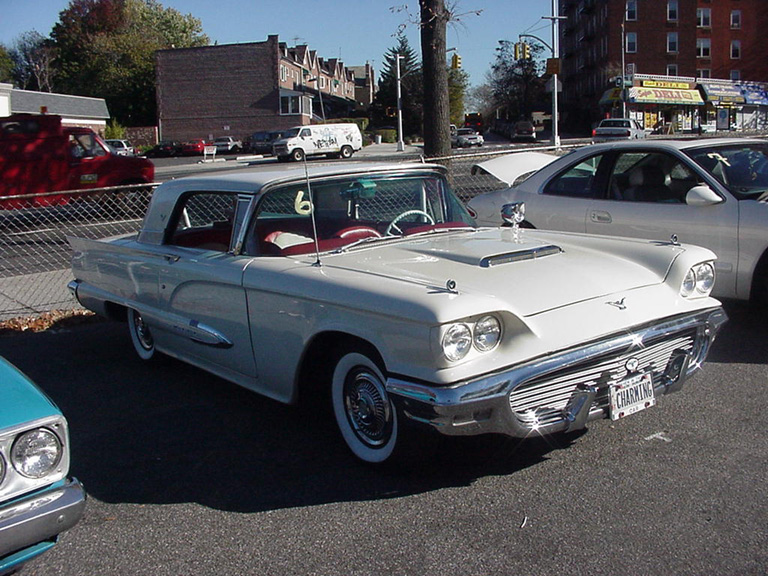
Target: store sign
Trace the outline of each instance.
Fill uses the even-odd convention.
[[[663,103],[689,105],[703,105],[704,103],[698,90],[668,89],[637,87],[630,89],[630,101],[637,103]]]
[[[687,90],[691,88],[691,84],[687,82],[671,81],[648,80],[644,80],[640,83],[642,87],[650,88],[671,89],[678,89]]]
[[[703,83],[702,84],[708,100],[716,104],[743,104],[746,100],[740,88],[733,84]]]

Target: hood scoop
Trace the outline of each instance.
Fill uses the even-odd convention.
[[[545,245],[522,250],[499,254],[485,257],[480,260],[480,266],[486,268],[509,263],[536,259],[562,253],[563,251],[560,247],[553,245]]]

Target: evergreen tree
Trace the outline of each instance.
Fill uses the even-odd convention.
[[[397,56],[401,55],[400,62],[401,92],[403,115],[403,129],[405,134],[416,134],[421,133],[423,92],[422,87],[421,64],[415,52],[411,47],[406,36],[401,33],[397,36],[398,45],[388,50],[384,57],[374,108],[374,118],[376,125],[395,124],[397,119],[391,113],[397,109]]]
[[[0,45],[0,82],[4,83],[8,83],[12,82],[13,62],[8,51],[4,45]]]

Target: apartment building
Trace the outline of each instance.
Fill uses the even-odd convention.
[[[291,127],[349,115],[355,108],[355,73],[337,58],[324,59],[306,45],[289,46],[273,34],[263,42],[258,42],[163,50],[156,52],[156,87],[160,138],[179,140],[225,136],[244,138],[257,131],[286,129]]]
[[[766,111],[765,84],[768,80],[768,55],[759,30],[768,30],[768,0],[560,0],[561,13],[566,19],[560,24],[562,68],[564,124],[584,127],[615,111],[616,101],[606,90],[615,84],[617,77],[626,76],[630,85],[622,88],[618,99],[623,109],[632,95],[644,94],[646,100],[630,102],[630,109],[643,119],[656,118],[663,122],[682,117],[687,124],[706,123],[723,107],[728,106],[730,115],[748,117],[758,123]],[[701,101],[692,101],[692,92],[676,92],[698,90],[702,96]],[[656,88],[656,93],[631,89]]]

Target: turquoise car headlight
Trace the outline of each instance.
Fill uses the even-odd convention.
[[[472,347],[472,334],[468,325],[463,323],[457,323],[449,326],[445,332],[442,339],[442,347],[444,355],[451,361],[458,361],[465,357]]]
[[[714,265],[710,262],[705,262],[694,266],[687,272],[680,289],[681,295],[687,298],[692,297],[708,296],[711,292],[714,286],[715,280],[715,272]]]
[[[501,337],[501,322],[494,316],[489,315],[481,318],[474,324],[473,338],[473,342],[476,348],[483,353],[491,350],[496,347]]]
[[[57,435],[45,428],[39,428],[21,434],[14,443],[11,452],[11,463],[18,473],[26,477],[34,479],[40,479],[54,471],[62,460],[62,445]]]

